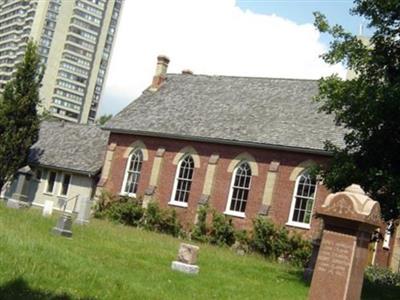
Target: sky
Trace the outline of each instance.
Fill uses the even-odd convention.
[[[362,19],[348,14],[352,4],[352,0],[164,0],[125,0],[99,111],[99,116],[106,114],[116,114],[137,97],[151,84],[155,69],[158,55],[163,54],[170,58],[168,73],[178,73],[187,68],[198,74],[315,79],[335,73],[345,77],[346,70],[340,65],[331,66],[324,63],[320,57],[329,47],[330,36],[320,34],[313,26],[313,11],[319,11],[325,14],[330,22],[341,24],[349,31],[358,34]]]

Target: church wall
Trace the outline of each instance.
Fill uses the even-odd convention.
[[[237,156],[244,153],[253,157],[259,174],[252,176],[251,187],[245,213],[245,218],[232,216],[234,224],[239,228],[251,228],[253,219],[257,216],[261,209],[265,195],[267,177],[270,170],[272,161],[279,162],[271,198],[268,216],[275,223],[285,225],[288,220],[295,184],[295,178],[290,178],[303,162],[312,160],[318,163],[323,163],[327,161],[327,157],[319,155],[307,154],[275,150],[187,141],[152,137],[137,136],[111,133],[109,144],[115,144],[108,176],[103,187],[114,194],[119,194],[122,188],[127,160],[127,152],[135,142],[140,141],[146,146],[147,158],[143,163],[138,187],[137,196],[145,198],[145,191],[149,187],[152,174],[153,164],[157,155],[157,151],[161,148],[165,149],[153,198],[159,202],[161,207],[170,207],[176,209],[183,224],[188,227],[194,223],[199,200],[200,200],[206,179],[207,169],[210,158],[213,154],[218,154],[219,158],[216,165],[208,204],[222,214],[225,210],[228,199],[232,175],[232,170],[228,170]],[[196,151],[200,162],[194,172],[187,209],[168,204],[171,198],[177,165],[173,163],[181,150],[190,147]],[[314,212],[329,193],[322,184],[318,184]],[[318,228],[319,221],[313,218],[310,230],[292,227],[290,228],[311,237]]]

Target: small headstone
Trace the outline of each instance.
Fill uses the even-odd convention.
[[[19,209],[21,207],[20,202],[20,201],[9,198],[7,201],[7,207],[10,208]]]
[[[53,228],[52,232],[57,235],[68,237],[71,237],[72,235],[72,218],[71,216],[67,214],[62,214],[64,215],[61,215],[57,223],[56,227]]]
[[[81,225],[88,224],[89,222],[91,212],[92,202],[89,198],[85,197],[79,197],[78,208],[78,216],[76,220],[75,219],[75,223]]]
[[[27,192],[30,180],[29,180],[32,175],[32,172],[29,166],[25,166],[17,171],[17,177],[15,189],[10,199],[8,199],[7,203],[7,207],[17,209],[28,207],[32,204],[28,201],[28,199]]]
[[[7,206],[8,208],[12,208],[17,209],[26,208],[30,207],[30,203],[28,202],[18,200],[10,198],[7,201]]]
[[[44,204],[43,210],[42,212],[42,216],[48,217],[46,216],[51,216],[53,211],[53,201],[47,200],[46,200]]]
[[[178,253],[177,261],[173,261],[171,267],[174,270],[190,274],[197,274],[199,271],[199,267],[196,265],[199,248],[200,247],[184,243],[181,243]]]
[[[197,261],[197,257],[199,249],[199,247],[197,246],[192,245],[183,243],[181,243],[178,254],[177,260],[181,262],[194,265]]]

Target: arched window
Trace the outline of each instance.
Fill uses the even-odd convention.
[[[301,174],[297,177],[295,187],[288,224],[291,225],[303,227],[308,228],[311,221],[312,211],[316,193],[316,187],[317,187],[315,178],[313,177],[306,171]]]
[[[177,167],[177,170],[175,178],[174,186],[170,203],[173,204],[187,207],[192,180],[193,175],[194,171],[194,161],[191,155],[185,155],[180,161]]]
[[[126,168],[124,181],[122,193],[125,194],[134,196],[136,194],[142,166],[143,159],[143,155],[142,151],[139,149],[132,152],[129,157],[128,160]]]
[[[250,189],[251,179],[252,174],[250,166],[248,162],[241,162],[235,169],[233,173],[230,191],[228,199],[227,207],[225,213],[230,214],[237,216],[244,217],[247,202]]]

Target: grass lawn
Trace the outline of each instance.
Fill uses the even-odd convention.
[[[55,236],[49,232],[56,223],[56,218],[42,218],[38,210],[17,210],[7,209],[1,203],[0,208],[0,299],[186,299],[307,299],[308,287],[301,281],[301,272],[288,266],[272,263],[256,255],[239,256],[229,250],[201,244],[199,261],[200,273],[196,277],[171,271],[170,266],[171,262],[176,256],[180,240],[167,236],[109,223],[104,221],[94,220],[87,226],[73,226],[73,239]],[[368,299],[386,299],[382,291],[377,293],[378,298],[374,298],[374,287],[367,287]]]
[[[199,261],[200,271],[199,275],[193,276],[171,271],[170,266],[176,256],[180,240],[164,235],[112,224],[105,221],[94,220],[87,226],[74,225],[72,239],[52,235],[50,231],[56,222],[56,218],[42,218],[39,210],[13,210],[0,205],[0,299],[228,299],[306,299],[309,288],[301,281],[301,276],[298,270],[282,265],[271,263],[256,255],[238,256],[228,249],[223,249],[207,245],[200,245]]]

